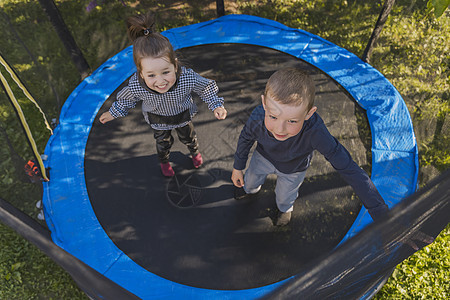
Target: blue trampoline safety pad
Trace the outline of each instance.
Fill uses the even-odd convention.
[[[149,272],[138,265],[122,252],[108,237],[93,212],[86,187],[84,167],[84,156],[89,133],[98,110],[113,91],[136,71],[133,60],[132,48],[128,47],[107,61],[77,87],[67,99],[61,112],[60,121],[44,152],[48,157],[45,163],[50,170],[50,181],[44,184],[44,212],[54,242],[67,251],[142,299],[156,298],[161,299],[252,299],[266,295],[285,281],[253,289],[239,290],[213,290],[190,287],[167,280]],[[237,43],[257,45],[278,50],[299,58],[313,65],[329,75],[352,95],[357,102],[366,110],[372,133],[372,180],[390,208],[416,190],[418,170],[418,153],[411,120],[406,106],[398,92],[383,75],[351,53],[317,36],[299,29],[293,29],[274,21],[246,15],[228,15],[211,21],[168,30],[162,33],[172,42],[175,49],[205,44],[224,43]],[[350,238],[372,221],[364,207],[344,239]]]

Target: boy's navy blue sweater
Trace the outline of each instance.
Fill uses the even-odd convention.
[[[295,136],[283,141],[278,141],[269,133],[264,124],[265,113],[262,105],[255,108],[240,134],[236,152],[234,158],[234,168],[238,170],[244,170],[248,159],[249,152],[255,141],[257,142],[256,150],[274,165],[276,169],[285,174],[304,171],[309,167],[313,154],[314,149],[319,151],[331,164],[354,190],[374,220],[383,215],[388,211],[388,207],[374,185],[367,173],[363,170],[354,162],[349,153],[329,132],[320,116],[315,112],[310,119],[306,120],[301,131]]]

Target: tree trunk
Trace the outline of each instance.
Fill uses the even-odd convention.
[[[59,37],[63,43],[71,58],[73,62],[77,68],[81,76],[81,79],[83,79],[89,75],[90,68],[81,51],[77,45],[72,35],[66,25],[56,5],[53,0],[38,0],[46,13],[48,17],[55,29]]]
[[[370,38],[362,56],[362,60],[368,63],[370,63],[370,59],[373,49],[374,46],[378,38],[392,8],[395,2],[395,0],[386,0],[383,6],[380,14]]]

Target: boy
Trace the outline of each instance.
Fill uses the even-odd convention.
[[[239,200],[259,191],[268,174],[277,174],[277,181],[275,190],[276,202],[279,212],[275,225],[282,226],[289,224],[294,202],[298,196],[298,190],[303,181],[307,169],[312,158],[313,150],[318,150],[353,188],[374,220],[383,215],[389,210],[387,206],[368,175],[353,160],[348,152],[328,131],[321,117],[316,113],[317,107],[314,107],[315,87],[313,82],[308,75],[299,69],[287,68],[275,72],[268,80],[262,100],[262,106],[258,106],[252,113],[241,132],[234,158],[233,170],[231,179],[237,188],[235,192],[235,199]],[[248,158],[249,152],[256,140],[257,145],[244,178],[244,171]]]

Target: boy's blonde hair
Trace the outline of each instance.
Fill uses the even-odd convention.
[[[277,71],[271,75],[266,85],[264,95],[265,97],[269,96],[273,100],[283,104],[299,106],[303,103],[307,104],[308,111],[314,106],[315,86],[310,76],[303,71],[297,68],[285,68]]]
[[[151,12],[144,14],[140,14],[129,17],[127,21],[128,36],[133,43],[133,56],[135,64],[139,73],[142,71],[141,64],[141,60],[146,57],[159,58],[165,58],[178,69],[178,65],[175,53],[170,42],[166,37],[155,31],[154,27],[154,18]]]

